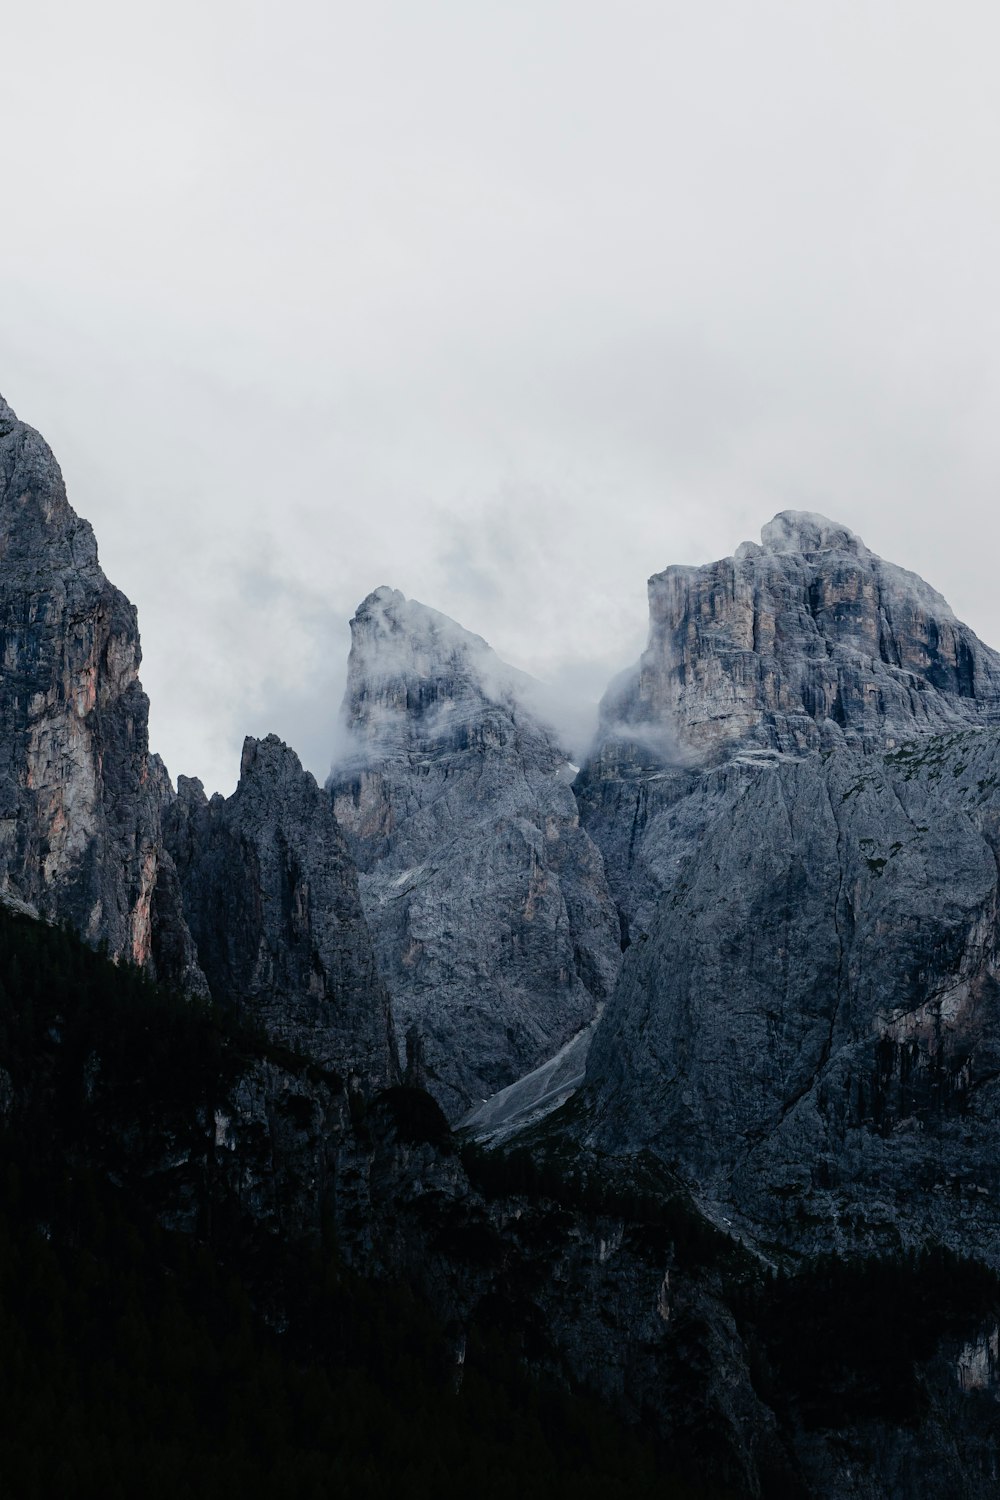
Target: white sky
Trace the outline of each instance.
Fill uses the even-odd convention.
[[[94,523],[106,572],[139,606],[153,742],[170,767],[230,790],[244,733],[280,732],[321,777],[329,766],[353,607],[384,582],[482,633],[509,661],[592,697],[645,640],[645,577],[667,565],[725,555],[782,507],[820,510],[850,525],[877,551],[924,574],[983,637],[999,645],[1000,439],[1000,10],[967,0],[697,0],[365,0],[365,4],[27,0],[3,7],[0,391],[57,451],[75,508]]]

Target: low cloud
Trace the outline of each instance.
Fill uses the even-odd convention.
[[[46,0],[5,17],[5,46],[18,60],[0,100],[6,139],[17,141],[17,233],[4,236],[0,389],[55,447],[76,508],[94,524],[107,574],[138,604],[155,743],[170,766],[227,791],[235,779],[243,734],[277,731],[323,776],[333,747],[352,609],[382,579],[481,633],[502,657],[547,683],[566,738],[580,744],[603,678],[642,651],[649,573],[725,555],[780,509],[817,510],[849,525],[877,552],[926,577],[983,638],[998,644],[1000,313],[994,293],[1000,223],[992,209],[1000,103],[992,74],[1000,17],[898,0],[874,6],[588,4],[551,0],[529,8],[384,4],[346,9],[293,0],[278,30],[262,9],[178,1],[168,17],[114,0]]]

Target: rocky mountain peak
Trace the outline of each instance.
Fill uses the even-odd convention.
[[[862,539],[845,526],[817,513],[787,510],[779,513],[761,528],[761,543],[763,550],[777,554],[785,553],[806,554],[833,551],[862,556],[871,556]],[[742,544],[745,548],[753,544]]]
[[[101,572],[92,528],[71,509],[59,465],[43,438],[0,399],[0,854],[0,887],[49,916],[67,920],[91,941],[106,940],[111,952],[145,964],[155,960],[156,927],[177,928],[158,847],[159,808],[170,786],[161,763],[148,753],[147,702],[137,677],[141,654],[135,609]]]
[[[531,679],[500,661],[487,642],[445,615],[384,585],[366,597],[351,622],[352,639],[344,710],[349,729],[365,743],[377,739],[384,748],[418,738],[451,735],[455,725],[493,704],[515,712],[520,694],[530,692]]]
[[[260,740],[250,736],[245,738],[241,756],[240,781],[243,786],[256,777],[270,784],[299,780],[305,773],[296,752],[273,733]]]
[[[398,1035],[419,1049],[427,1083],[453,1118],[549,1059],[591,1022],[617,975],[619,931],[598,851],[580,828],[568,761],[539,709],[544,689],[500,660],[485,641],[446,616],[385,587],[368,595],[354,616],[344,716],[352,743],[332,771],[328,789],[360,872],[361,896],[376,944],[380,967],[392,994]]]
[[[178,873],[186,915],[211,992],[222,1003],[249,1014],[274,1038],[337,1072],[383,1086],[396,1078],[396,1058],[387,996],[377,974],[370,936],[361,909],[355,870],[329,799],[291,749],[274,735],[244,740],[239,784],[228,800],[217,794],[208,800],[197,778],[178,777],[178,795],[164,818],[164,839]]]
[[[44,548],[48,563],[86,573],[95,583],[106,584],[98,565],[97,545],[90,524],[75,514],[68,500],[60,467],[44,438],[33,428],[20,421],[6,400],[0,395],[0,555],[8,567],[28,559]]]
[[[1000,722],[1000,657],[957,620],[943,597],[916,575],[878,557],[849,528],[814,513],[786,511],[763,527],[761,544],[744,543],[732,557],[699,567],[671,567],[649,579],[651,638],[637,669],[606,700],[603,713],[604,739],[657,741],[660,759],[687,764],[719,760],[739,749],[797,754],[849,744],[859,748],[892,747],[916,734]]]

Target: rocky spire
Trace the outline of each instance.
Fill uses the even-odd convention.
[[[446,617],[385,587],[367,596],[351,623],[352,645],[344,710],[350,746],[334,769],[328,786],[361,872],[362,897],[394,1004],[398,1035],[419,1038],[423,1075],[453,1118],[551,1056],[590,1021],[613,983],[618,964],[618,927],[598,852],[580,827],[570,783],[575,772],[539,713],[544,689],[498,659],[485,642]]]
[[[147,701],[137,677],[141,655],[135,609],[101,572],[93,529],[71,509],[59,467],[45,441],[0,399],[0,888],[47,914],[68,921],[92,941],[105,940],[111,952],[147,964],[154,955],[154,911],[160,874],[159,803],[170,787],[160,761],[148,754]],[[161,912],[163,930],[171,928],[171,913]]]
[[[651,640],[635,675],[605,706],[605,740],[578,784],[585,825],[600,844],[632,941],[588,1058],[589,1128],[618,1152],[652,1150],[682,1172],[716,1215],[797,1252],[939,1242],[994,1258],[997,1231],[998,1077],[997,933],[1000,908],[1000,663],[923,580],[877,557],[849,529],[812,514],[782,513],[732,557],[703,568],[670,568],[650,580]]]
[[[649,580],[650,642],[636,670],[604,703],[603,740],[638,738],[669,763],[714,761],[740,747],[796,754],[848,744],[864,749],[897,744],[917,734],[1000,721],[1000,658],[955,618],[946,601],[919,577],[878,557],[848,528],[813,513],[786,511],[762,528],[761,543],[744,542],[732,557],[701,567],[671,566]]]
[[[524,702],[542,690],[531,678],[502,662],[484,640],[442,614],[383,585],[366,597],[351,622],[352,645],[349,658],[344,713],[357,757],[362,760],[375,753],[380,759],[405,759],[422,740],[439,745],[443,738],[460,736],[495,710],[494,720],[513,723],[524,716]],[[565,758],[553,747],[550,753],[560,764]]]
[[[186,917],[197,946],[199,961],[215,998],[261,1024],[269,1035],[324,1067],[371,1087],[386,1086],[399,1076],[387,994],[376,970],[375,957],[359,899],[356,873],[329,799],[287,746],[273,735],[244,742],[239,784],[230,798],[207,798],[199,780],[180,776],[177,799],[165,814],[164,835],[178,872]]]

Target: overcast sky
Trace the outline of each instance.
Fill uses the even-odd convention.
[[[924,574],[985,639],[1000,645],[1000,296],[1000,10],[965,0],[741,0],[504,0],[286,0],[282,6],[231,0],[33,0],[3,7],[0,391],[57,451],[75,508],[95,524],[105,570],[139,607],[153,742],[171,769],[231,789],[244,733],[280,732],[322,778],[329,764],[354,606],[384,582],[457,618],[517,665],[590,696],[644,644],[649,573],[727,554],[781,508],[817,509],[849,524],[877,551]]]

